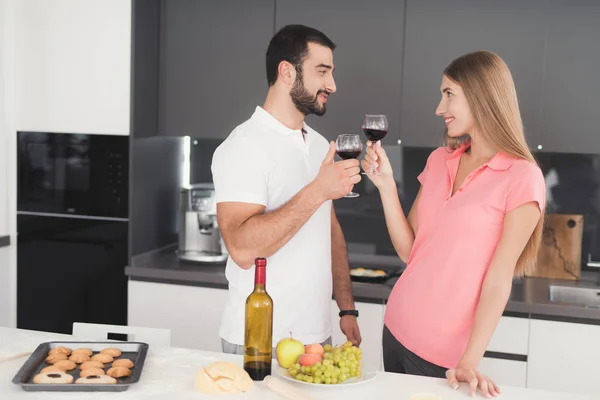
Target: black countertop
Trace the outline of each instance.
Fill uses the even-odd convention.
[[[553,302],[549,300],[549,287],[554,284],[587,287],[597,289],[600,296],[600,287],[592,280],[597,278],[597,273],[592,273],[587,276],[588,280],[574,281],[566,281],[536,278],[527,278],[514,281],[512,291],[505,310],[505,315],[509,315],[554,320],[600,324],[600,308]],[[179,261],[175,253],[175,247],[169,247],[162,250],[148,253],[134,257],[132,265],[126,268],[126,275],[135,280],[216,288],[227,289],[228,285],[225,275],[225,264],[213,265],[203,265]],[[370,283],[352,282],[352,287],[355,301],[362,302],[385,304],[398,277],[396,276],[383,283],[378,284]],[[355,267],[362,266],[366,268],[373,267],[380,267],[389,271],[401,270],[402,266],[391,267],[392,258],[371,262],[365,257],[359,265],[351,258],[351,265]]]
[[[0,248],[2,247],[6,247],[10,245],[10,236],[6,235],[7,236],[1,236],[0,234]]]

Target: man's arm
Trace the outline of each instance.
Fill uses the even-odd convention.
[[[331,229],[332,251],[332,265],[333,295],[340,310],[354,310],[355,308],[349,271],[349,265],[345,240],[342,230],[332,204],[331,213]],[[341,316],[340,323],[340,328],[350,342],[354,345],[359,346],[361,342],[360,332],[356,316],[349,315]]]
[[[331,228],[332,250],[332,265],[333,287],[333,295],[340,310],[351,310],[355,308],[352,291],[349,269],[347,250],[344,236],[332,204],[331,213]]]
[[[257,257],[269,257],[277,251],[291,239],[314,213],[326,199],[321,195],[313,184],[309,184],[288,202],[277,210],[265,213],[265,206],[257,204],[230,202],[217,203],[217,218],[227,248],[231,256],[238,266],[247,269],[251,267]]]
[[[336,152],[336,144],[332,142],[316,178],[285,204],[276,210],[265,213],[265,205],[236,202],[221,202],[217,204],[217,218],[225,244],[229,253],[238,266],[245,269],[250,268],[257,257],[267,257],[271,256],[290,240],[324,202],[345,196],[361,178],[357,159],[351,159],[333,163]]]

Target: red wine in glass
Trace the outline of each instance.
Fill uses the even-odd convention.
[[[345,160],[359,157],[362,151],[362,143],[358,134],[340,134],[336,140],[336,152],[339,157]],[[351,191],[344,197],[349,198],[354,198],[359,197],[359,194]]]
[[[387,129],[379,129],[363,128],[363,131],[368,140],[372,141],[370,142],[375,142],[383,139],[387,134]]]
[[[345,160],[359,157],[361,153],[361,150],[340,150],[338,149],[336,153],[341,158]]]
[[[387,119],[385,115],[380,115],[366,114],[363,119],[362,128],[363,132],[369,141],[370,141],[374,144],[379,141],[380,141],[387,135],[388,129],[388,123]],[[369,171],[365,171],[364,174],[379,174],[374,168],[370,168]]]

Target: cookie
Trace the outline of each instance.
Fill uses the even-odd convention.
[[[116,379],[106,375],[89,375],[91,376],[83,377],[80,378],[74,383],[79,384],[115,384],[117,383]]]
[[[115,348],[107,348],[100,351],[100,353],[107,354],[108,354],[115,358],[121,356],[121,351]]]
[[[104,353],[99,353],[91,357],[91,360],[96,361],[98,361],[104,363],[104,364],[112,362],[114,359],[111,355]]]
[[[90,356],[89,356],[83,352],[74,352],[68,359],[78,364],[80,364],[87,361],[90,361]]]
[[[127,359],[117,359],[119,360],[115,360],[112,364],[112,367],[121,367],[132,368],[134,367],[134,363],[131,360]]]
[[[104,364],[102,362],[98,361],[86,361],[80,365],[80,369],[83,370],[85,370],[91,368],[97,368],[102,369],[104,368]]]
[[[108,375],[114,378],[126,377],[131,375],[131,371],[128,368],[124,367],[112,367],[105,373]]]
[[[85,354],[89,356],[92,356],[93,353],[91,349],[87,348],[80,348],[73,350],[72,354],[73,353],[80,352]]]
[[[41,370],[40,373],[60,372],[64,372],[64,370],[55,365],[51,365],[51,366],[46,367]]]
[[[80,377],[86,377],[94,375],[105,375],[105,373],[104,369],[96,368],[89,368],[80,372]]]
[[[72,370],[76,368],[76,364],[74,361],[68,360],[61,360],[55,363],[54,364],[54,365],[64,371],[68,371]]]
[[[58,353],[62,353],[67,355],[67,356],[71,354],[71,350],[69,348],[61,347],[56,347],[58,348],[54,348],[49,351],[48,355],[52,355]]]
[[[61,360],[65,360],[69,357],[66,354],[62,353],[55,353],[46,357],[45,361],[50,364],[54,364],[59,361]]]
[[[69,384],[73,382],[73,376],[70,375],[63,372],[51,372],[49,373],[41,373],[37,375],[33,379],[34,384]]]

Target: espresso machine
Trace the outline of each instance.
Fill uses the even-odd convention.
[[[228,254],[217,223],[215,190],[213,183],[199,183],[180,190],[180,203],[178,223],[179,227],[179,244],[177,252],[179,260],[207,264],[222,263],[227,260]]]

